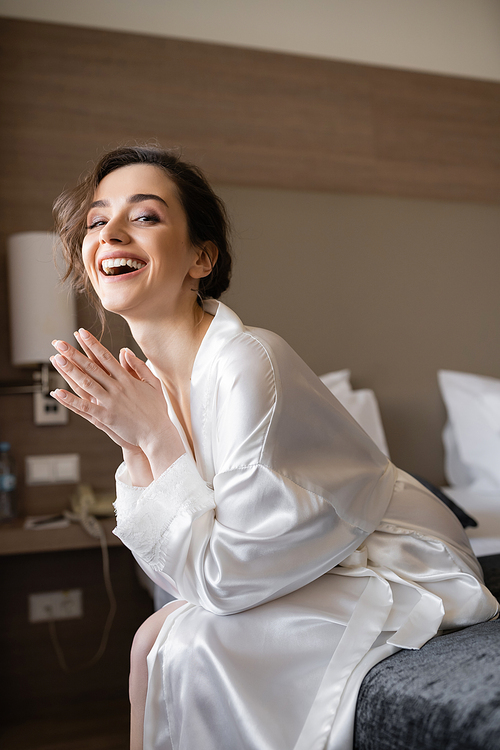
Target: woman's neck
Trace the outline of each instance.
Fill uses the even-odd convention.
[[[151,320],[143,321],[131,319],[127,320],[133,336],[146,356],[152,363],[158,376],[162,381],[170,394],[177,402],[182,402],[189,387],[194,362],[201,343],[214,317],[196,305],[182,314],[168,315]]]

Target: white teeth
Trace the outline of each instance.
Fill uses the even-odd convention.
[[[117,267],[124,266],[128,266],[133,269],[137,270],[145,266],[146,264],[139,260],[127,258],[107,258],[102,261],[102,268],[105,273],[108,273],[108,270]]]

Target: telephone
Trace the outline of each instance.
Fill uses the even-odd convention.
[[[71,496],[71,507],[73,512],[77,514],[86,513],[90,515],[107,517],[114,515],[113,503],[115,499],[114,493],[102,493],[96,494],[89,484],[78,484],[76,493]]]
[[[105,517],[114,515],[113,503],[116,496],[112,493],[102,493],[96,494],[89,484],[79,484],[75,492],[70,499],[71,507],[71,511],[65,511],[64,515],[72,521],[79,522],[86,531],[94,538],[101,538],[103,531],[95,516]]]

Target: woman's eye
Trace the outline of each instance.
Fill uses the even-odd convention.
[[[95,219],[91,221],[88,223],[87,228],[88,231],[93,229],[97,227],[103,226],[106,222],[102,219]]]
[[[141,214],[138,218],[137,216],[136,221],[143,223],[150,222],[158,222],[159,220],[158,216],[154,214],[148,214]]]

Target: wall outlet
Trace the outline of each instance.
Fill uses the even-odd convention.
[[[62,620],[80,618],[83,616],[83,600],[81,588],[71,590],[30,594],[28,598],[29,610],[29,622],[36,622]]]

